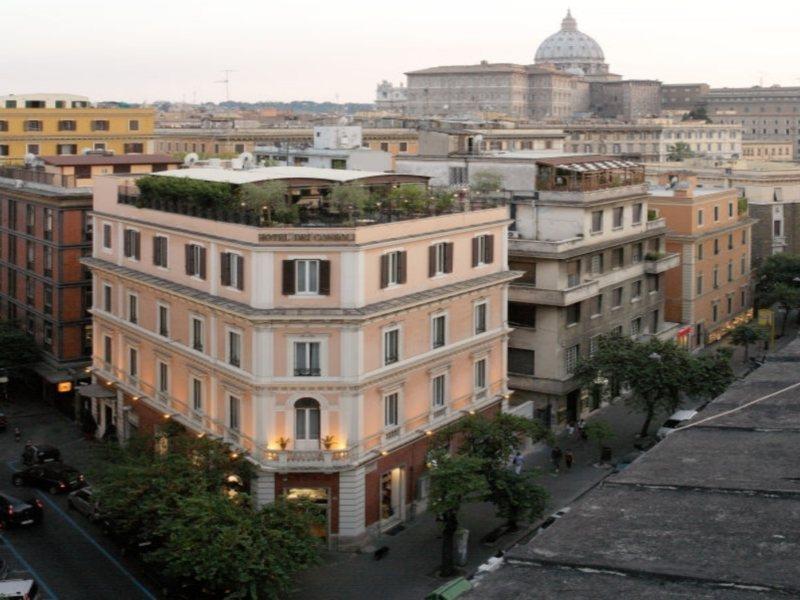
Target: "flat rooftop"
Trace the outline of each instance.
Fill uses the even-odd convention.
[[[351,170],[288,166],[277,166],[273,167],[258,167],[240,170],[211,167],[202,167],[159,172],[153,174],[157,176],[191,179],[214,182],[227,183],[239,185],[273,180],[292,179],[315,179],[320,181],[344,183],[362,179],[392,175],[392,173]]]
[[[162,164],[181,164],[182,161],[168,155],[162,154],[127,154],[115,155],[93,154],[88,154],[84,155],[68,155],[46,156],[40,158],[45,164],[62,167],[65,166],[88,166],[121,165]]]
[[[466,597],[493,600],[527,597],[535,589],[537,598],[581,599],[644,598],[740,599],[800,597],[800,467],[797,460],[800,437],[800,339],[794,341],[749,376],[737,382],[683,428],[670,435],[624,471],[610,477],[572,506],[572,511],[529,542],[508,551],[505,565],[481,581]]]

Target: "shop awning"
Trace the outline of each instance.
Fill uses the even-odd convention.
[[[91,398],[116,398],[116,392],[104,386],[94,383],[76,387],[76,390],[80,396]]]

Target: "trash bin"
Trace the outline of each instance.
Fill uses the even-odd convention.
[[[456,552],[456,564],[460,566],[465,566],[467,562],[468,552],[468,543],[469,531],[460,527],[455,533],[454,540]]]
[[[441,586],[426,596],[426,600],[452,600],[457,598],[471,589],[471,585],[469,581],[462,577],[459,577]]]
[[[603,446],[601,450],[601,463],[609,463],[612,458],[612,448],[607,446]]]

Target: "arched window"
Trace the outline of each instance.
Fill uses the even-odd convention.
[[[312,398],[301,398],[295,404],[295,438],[297,441],[306,440],[320,440],[320,407],[319,402]]]

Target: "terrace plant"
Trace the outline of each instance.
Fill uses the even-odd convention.
[[[503,178],[498,172],[490,170],[482,170],[474,173],[469,186],[471,191],[479,195],[491,194],[500,191],[503,185]]]
[[[330,196],[333,207],[336,210],[342,215],[348,215],[351,220],[362,215],[370,202],[370,194],[364,187],[351,184],[345,184],[334,187]]]
[[[168,202],[186,203],[200,208],[213,209],[227,209],[233,207],[236,198],[235,189],[232,184],[174,177],[158,176],[151,175],[137,179],[136,184],[140,191],[140,206],[147,206],[159,201]]]
[[[419,214],[427,211],[429,204],[429,198],[427,190],[421,186],[414,184],[402,184],[392,190],[388,195],[388,199],[392,207],[406,214]]]
[[[239,193],[239,200],[242,205],[255,211],[269,224],[275,222],[287,224],[296,222],[299,216],[298,208],[292,204],[288,195],[288,186],[282,181],[270,181],[262,185],[246,184],[241,186]]]

